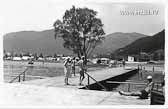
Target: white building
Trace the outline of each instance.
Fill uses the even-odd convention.
[[[40,57],[39,56],[38,60],[43,61],[44,61],[44,58]]]
[[[55,61],[57,59],[53,57],[46,57],[46,60],[51,61]]]
[[[115,60],[111,60],[110,59],[109,64],[114,64],[118,62]]]
[[[10,52],[6,52],[6,54],[9,58],[11,55],[11,53]]]
[[[134,62],[134,57],[130,56],[128,56],[128,62]]]
[[[93,59],[90,61],[94,64],[97,64],[98,59],[96,58],[94,59]]]
[[[12,59],[11,55],[10,57],[7,57],[4,59],[8,60],[12,60]]]
[[[22,60],[22,58],[20,57],[13,57],[13,60],[18,61]]]
[[[22,59],[23,60],[28,60],[32,57],[27,56],[23,56]]]
[[[60,61],[61,59],[62,58],[58,57],[57,56],[56,61]]]
[[[110,59],[108,58],[101,58],[100,60],[102,61],[100,62],[106,64],[109,63]]]

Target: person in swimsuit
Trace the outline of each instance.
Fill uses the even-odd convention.
[[[65,80],[64,79],[65,85],[69,85],[68,80],[69,76],[70,78],[71,73],[70,70],[71,72],[71,67],[70,58],[67,58],[64,63],[64,68]]]
[[[82,81],[84,80],[85,76],[84,74],[85,70],[84,60],[85,58],[83,55],[79,61],[78,60],[79,69],[80,77],[79,81],[79,85],[82,85]]]

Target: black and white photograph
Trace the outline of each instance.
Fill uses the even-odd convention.
[[[165,66],[165,42],[165,27],[166,23],[165,18],[165,6],[164,2],[152,2],[148,3],[144,2],[102,2],[78,0],[6,0],[1,4],[4,9],[2,16],[3,21],[2,26],[3,31],[2,38],[3,45],[2,50],[3,62],[2,67],[3,79],[3,83],[0,87],[3,92],[0,96],[0,107],[52,107],[62,106],[66,107],[73,106],[113,106],[128,105],[145,106],[154,105],[165,106],[166,97],[165,94],[166,73]]]

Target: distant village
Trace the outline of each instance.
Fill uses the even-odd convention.
[[[13,53],[4,51],[3,59],[6,60],[21,61],[26,61],[31,60],[42,61],[46,60],[44,61],[61,61],[59,60],[66,58],[67,56],[62,55],[64,54],[54,54],[53,56],[51,55],[44,55],[41,53],[38,55],[36,52],[35,54],[31,53],[27,52],[29,53],[21,53],[19,54],[12,52]]]
[[[128,62],[142,62],[157,61],[164,60],[164,52],[163,50],[159,50],[154,53],[150,54],[145,52],[140,52],[139,54],[135,55],[120,56],[116,56],[112,55],[112,54],[108,56],[106,55],[98,55],[94,54],[91,59],[90,57],[88,60],[91,61],[91,62],[97,64],[95,63],[111,64],[109,63],[113,64],[117,62],[115,61],[122,61],[123,59]],[[70,57],[74,57],[69,55],[67,56],[63,54],[56,54],[56,53],[53,55],[45,55],[41,53],[40,54],[34,53],[35,54],[31,53],[27,52],[28,53],[22,53],[18,54],[13,52],[8,52],[4,51],[3,59],[5,60],[18,61],[25,61],[32,60],[37,61],[54,62],[59,62],[63,61],[67,58]]]

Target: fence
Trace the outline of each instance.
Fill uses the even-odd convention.
[[[84,72],[87,76],[88,82],[87,89],[89,89],[90,85],[90,79],[91,79],[97,83],[95,84],[98,84],[101,88],[102,86],[103,90],[107,90],[107,88],[95,79],[86,72]]]
[[[151,100],[150,104],[153,105],[163,105],[165,101],[165,98],[164,89],[165,91],[164,86],[161,85],[161,83],[155,83],[151,92]]]
[[[21,83],[21,76],[23,78],[22,81],[25,81],[26,73],[25,75],[26,71],[30,68],[27,67],[24,71],[17,76],[8,83],[13,83],[17,78],[19,83],[20,81]]]
[[[136,81],[129,82],[125,82],[113,81],[106,81],[106,83],[111,84],[127,84],[128,85],[127,90],[129,93],[131,90],[131,85],[147,85],[145,83],[141,83]]]

